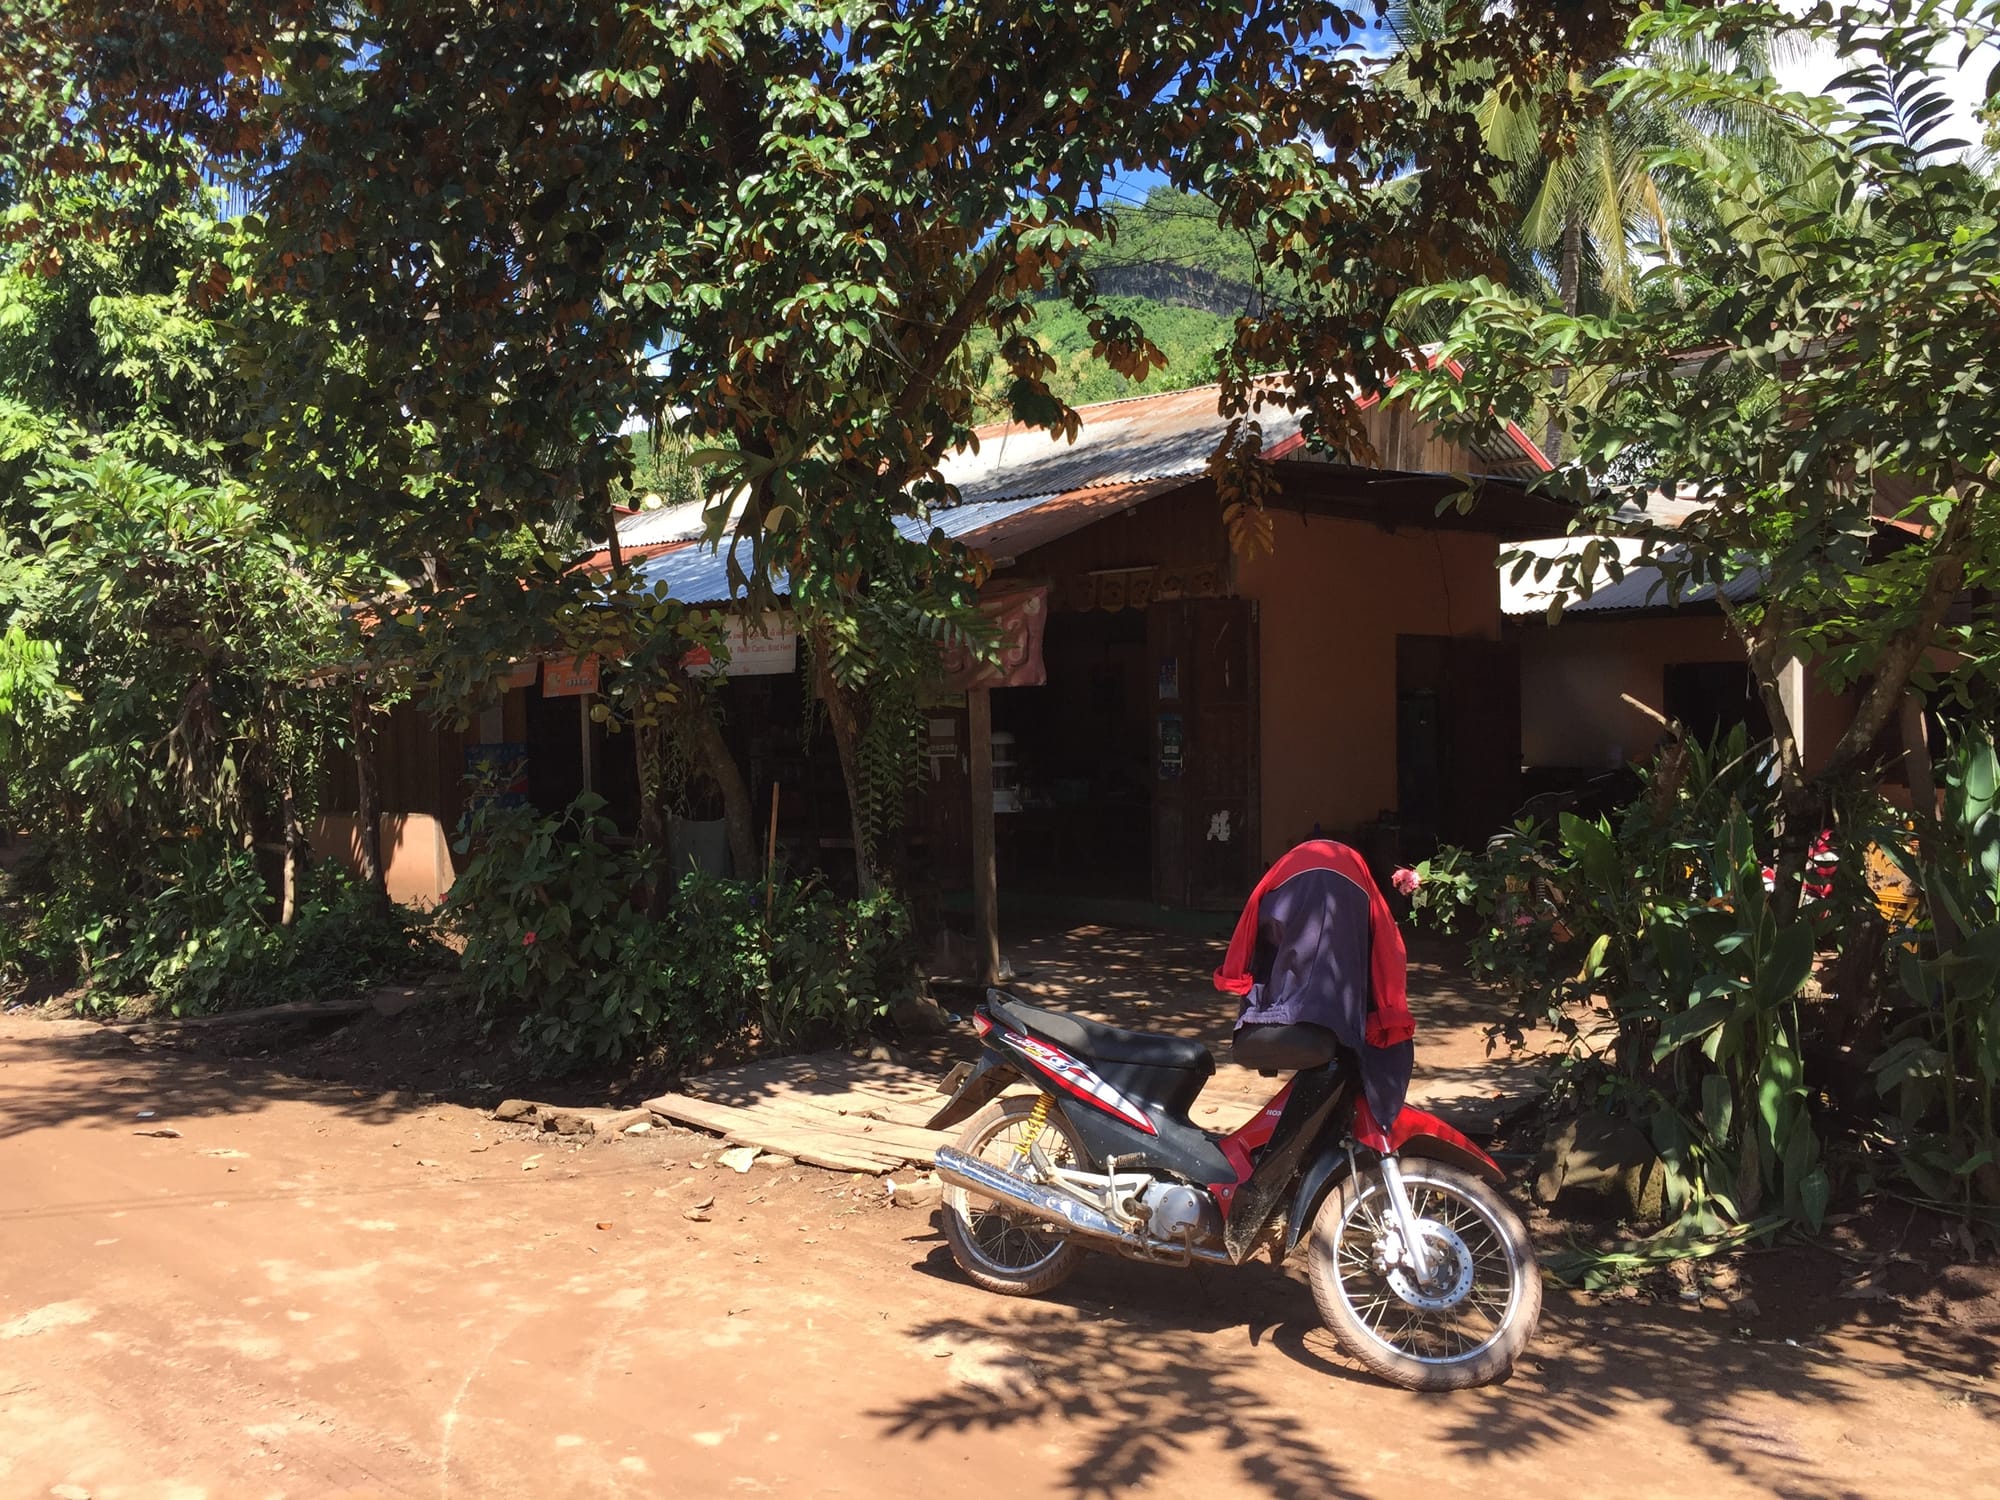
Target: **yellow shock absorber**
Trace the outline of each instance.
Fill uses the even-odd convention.
[[[1018,1159],[1025,1160],[1037,1142],[1046,1125],[1051,1102],[1049,1094],[1041,1093],[1037,1097],[1015,1148]]]

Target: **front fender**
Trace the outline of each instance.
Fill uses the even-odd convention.
[[[1326,1194],[1352,1170],[1352,1155],[1345,1142],[1333,1142],[1323,1148],[1303,1169],[1290,1211],[1284,1253],[1289,1254],[1315,1216]]]
[[[1404,1107],[1389,1135],[1390,1148],[1401,1156],[1435,1160],[1467,1172],[1497,1188],[1505,1183],[1505,1173],[1493,1159],[1462,1133],[1437,1117],[1420,1110]]]

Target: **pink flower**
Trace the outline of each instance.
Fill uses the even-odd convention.
[[[523,947],[530,947],[534,945],[537,939],[537,934],[533,931],[525,932],[522,942]]]
[[[1391,881],[1394,890],[1406,896],[1414,895],[1423,882],[1423,876],[1414,868],[1404,867],[1392,872]]]

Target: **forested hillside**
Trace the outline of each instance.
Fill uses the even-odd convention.
[[[1196,195],[1160,187],[1119,217],[1116,241],[1093,252],[1088,262],[1106,299],[1106,312],[1136,320],[1167,358],[1167,364],[1139,382],[1127,379],[1093,356],[1089,319],[1060,297],[1041,300],[1029,331],[1057,362],[1051,389],[1065,400],[1077,404],[1187,388],[1214,379],[1214,353],[1227,341],[1233,320],[1252,304],[1254,261],[1247,240],[1218,225],[1215,207]],[[985,390],[988,404],[996,416],[1003,409],[1006,368],[989,344],[975,351],[987,364]]]

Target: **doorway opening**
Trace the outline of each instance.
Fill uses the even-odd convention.
[[[1144,899],[1151,888],[1151,709],[1146,615],[1142,610],[1052,614],[1042,642],[1047,682],[1039,687],[996,689],[992,695],[995,770],[996,854],[1002,890],[1039,894]]]

